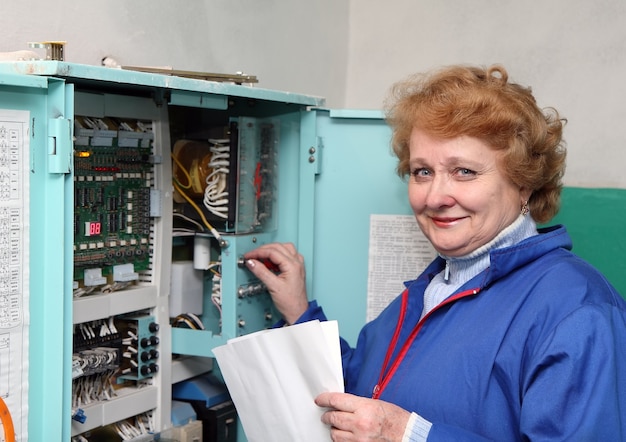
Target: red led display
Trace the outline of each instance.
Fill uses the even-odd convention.
[[[97,236],[101,234],[101,222],[85,222],[85,236]]]

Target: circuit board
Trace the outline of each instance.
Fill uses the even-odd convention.
[[[100,268],[103,279],[110,276],[115,265],[132,264],[135,272],[148,269],[150,265],[150,237],[151,229],[150,206],[150,193],[153,177],[153,135],[150,122],[122,121],[110,119],[98,119],[76,116],[74,154],[74,202],[74,281],[83,280],[85,269]]]

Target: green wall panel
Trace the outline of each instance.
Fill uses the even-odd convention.
[[[557,215],[549,224],[561,223],[565,225],[573,240],[573,252],[590,262],[606,276],[622,295],[626,299],[626,233],[625,229],[626,211],[626,189],[594,188],[586,188],[568,187],[563,190],[561,209]]]

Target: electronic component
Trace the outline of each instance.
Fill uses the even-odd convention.
[[[171,287],[169,301],[170,316],[174,317],[184,313],[193,313],[197,315],[201,315],[203,311],[203,272],[194,268],[194,262],[190,261],[177,261],[172,263],[171,272]]]
[[[199,270],[208,270],[211,263],[210,238],[204,235],[196,234],[194,238],[193,267]]]
[[[277,147],[279,136],[278,125],[270,121],[261,120],[246,117],[239,119],[238,125],[239,153],[238,160],[239,182],[237,197],[238,209],[235,229],[236,233],[244,233],[258,231],[273,231],[276,227],[276,218],[275,214],[277,197],[278,181],[278,158]]]
[[[75,296],[87,293],[81,286],[97,286],[115,282],[126,282],[138,280],[137,273],[150,268],[151,233],[152,219],[150,215],[151,191],[153,176],[152,151],[153,135],[150,122],[118,120],[110,118],[92,118],[78,115],[75,120],[74,235],[74,279],[81,282]],[[98,274],[95,278],[92,269],[97,269]],[[117,279],[112,277],[116,270]],[[132,264],[133,268],[129,269],[127,264]]]
[[[221,131],[230,134],[229,138],[209,138],[205,140],[181,139],[175,142],[172,150],[173,168],[174,200],[181,205],[179,211],[195,220],[205,222],[206,228],[206,220],[223,232],[248,233],[262,231],[273,231],[276,227],[276,221],[278,178],[278,149],[279,134],[278,125],[271,120],[265,120],[249,117],[241,117],[233,120]]]
[[[159,368],[158,362],[159,356],[159,344],[160,340],[158,336],[159,326],[155,321],[153,316],[148,315],[141,315],[137,316],[124,316],[116,320],[117,326],[122,337],[122,361],[120,367],[120,374],[117,379],[118,383],[128,380],[135,381],[150,378],[158,372]]]

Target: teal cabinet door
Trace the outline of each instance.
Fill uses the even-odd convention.
[[[31,76],[3,74],[0,78],[0,239],[3,244],[0,264],[3,292],[1,299],[8,301],[0,309],[8,314],[0,322],[0,332],[5,350],[1,350],[0,388],[11,413],[17,440],[69,440],[71,376],[71,260],[70,242],[64,239],[72,236],[71,223],[72,196],[71,191],[72,144],[71,105],[73,91],[62,80]]]
[[[410,216],[411,212],[406,195],[406,184],[395,172],[397,161],[390,148],[390,130],[383,118],[382,113],[377,111],[318,111],[319,163],[315,186],[315,208],[314,229],[315,235],[313,267],[313,289],[309,296],[318,300],[329,317],[339,321],[341,335],[354,345],[359,330],[366,323],[367,313],[368,276],[371,215],[391,215]]]

